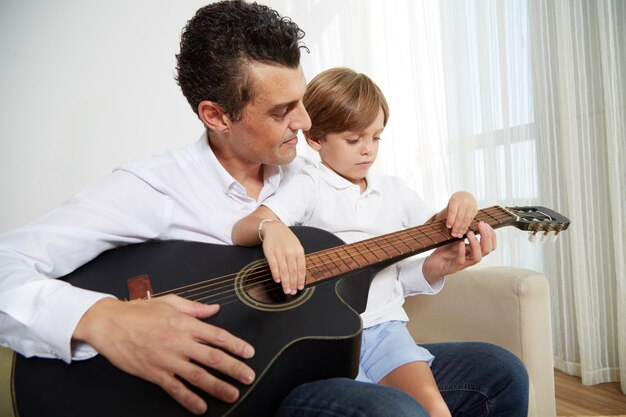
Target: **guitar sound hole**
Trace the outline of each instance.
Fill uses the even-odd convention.
[[[288,295],[284,293],[281,285],[274,282],[275,281],[259,283],[252,280],[247,280],[244,284],[245,290],[251,298],[259,302],[267,304],[279,304],[288,303],[299,297],[301,293],[300,291],[295,295]]]

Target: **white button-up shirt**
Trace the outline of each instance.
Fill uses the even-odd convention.
[[[322,164],[317,167],[309,166],[262,203],[269,208],[287,225],[306,225],[320,228],[333,233],[347,243],[354,242],[420,225],[437,213],[399,178],[388,176],[367,176],[367,189],[361,194],[360,187],[338,175]],[[423,256],[399,262],[381,271],[374,279],[370,288],[366,310],[361,316],[365,328],[390,320],[398,320],[407,321],[408,317],[402,307],[405,296],[417,294],[433,294],[439,292],[443,285],[443,279],[431,286],[422,274]]]
[[[51,279],[64,276],[107,250],[118,246],[152,240],[187,240],[231,245],[231,230],[234,223],[257,208],[259,204],[276,190],[283,177],[299,171],[307,162],[300,157],[286,167],[265,167],[265,182],[258,200],[248,197],[244,188],[219,164],[204,135],[199,141],[164,154],[121,166],[100,182],[77,195],[46,216],[26,226],[8,232],[0,237],[0,345],[9,347],[27,356],[53,357],[67,361],[92,357],[97,353],[87,344],[71,344],[71,337],[81,317],[95,302],[109,295],[76,288],[61,280]]]

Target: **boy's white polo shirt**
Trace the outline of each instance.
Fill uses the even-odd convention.
[[[321,163],[319,165],[307,167],[271,196],[262,203],[270,209],[287,225],[303,225],[317,227],[333,233],[347,243],[351,243],[388,233],[420,225],[432,217],[436,212],[399,178],[390,176],[367,176],[367,189],[361,194],[359,186],[340,176]],[[366,311],[362,315],[365,328],[389,320],[409,320],[402,307],[405,296],[421,293],[430,294],[438,293],[443,285],[443,279],[431,287],[422,275],[423,258],[412,258],[393,265],[380,272],[373,281],[370,289]]]

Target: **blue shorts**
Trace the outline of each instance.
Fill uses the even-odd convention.
[[[364,329],[362,335],[359,372],[356,380],[366,382],[377,383],[393,370],[407,363],[419,361],[428,362],[430,367],[434,357],[428,350],[417,345],[406,328],[406,323],[401,321],[389,321]]]

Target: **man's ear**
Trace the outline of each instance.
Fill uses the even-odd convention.
[[[322,148],[320,143],[321,139],[317,138],[305,133],[304,135],[307,142],[314,150],[318,151]]]
[[[200,102],[198,106],[198,116],[208,129],[218,132],[225,132],[229,130],[232,123],[221,106],[211,101],[206,100]]]

